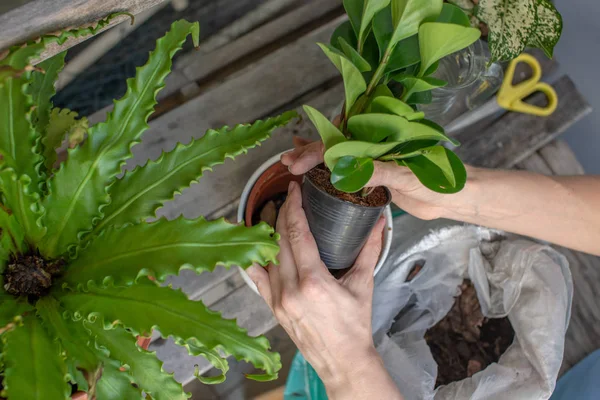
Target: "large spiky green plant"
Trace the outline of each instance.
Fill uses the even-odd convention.
[[[269,352],[269,344],[265,337],[252,338],[232,320],[225,320],[199,302],[191,301],[181,292],[159,285],[168,275],[177,274],[181,268],[191,268],[200,273],[218,265],[247,267],[256,262],[262,265],[275,261],[278,248],[273,229],[263,224],[251,228],[227,223],[224,219],[214,221],[178,219],[146,222],[164,202],[201,177],[203,171],[245,152],[270,136],[271,131],[294,117],[294,112],[252,124],[208,131],[201,139],[191,141],[118,178],[124,161],[131,157],[130,148],[139,141],[156,103],[155,98],[171,68],[171,58],[190,34],[198,45],[199,24],[178,20],[158,42],[146,65],[138,69],[136,77],[129,79],[127,93],[119,100],[105,122],[90,127],[82,145],[69,150],[67,160],[56,169],[56,149],[67,135],[80,136],[87,128],[87,122],[68,110],[53,110],[50,102],[57,76],[64,63],[64,53],[31,68],[31,63],[50,42],[62,43],[67,37],[93,33],[107,23],[106,19],[93,28],[71,31],[12,48],[0,61],[0,189],[2,193],[0,213],[0,314],[2,397],[23,400],[36,399],[50,400],[70,398],[74,386],[99,400],[142,398],[142,392],[156,400],[188,398],[173,376],[162,371],[161,363],[155,356],[136,345],[136,336],[148,336],[154,328],[195,355],[204,355],[224,373],[207,381],[222,382],[228,364],[222,357],[229,355],[245,360],[266,372],[255,379],[275,378],[280,365],[279,354]]]

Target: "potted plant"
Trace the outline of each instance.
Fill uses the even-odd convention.
[[[31,63],[51,43],[63,43],[68,37],[94,33],[109,21],[111,16],[92,28],[68,31],[9,49],[0,61],[0,189],[2,193],[0,209],[0,316],[2,397],[10,399],[65,399],[76,393],[98,399],[142,399],[142,392],[155,399],[181,399],[189,397],[172,375],[164,372],[157,357],[135,344],[137,336],[147,340],[154,327],[165,337],[171,337],[193,355],[203,355],[224,373],[220,377],[197,377],[208,384],[223,381],[228,367],[222,356],[230,355],[247,361],[266,372],[251,379],[266,380],[276,377],[281,364],[279,354],[269,352],[269,342],[263,337],[251,337],[233,321],[226,320],[199,302],[191,301],[181,292],[159,285],[169,274],[177,274],[181,268],[192,268],[199,273],[212,270],[216,265],[247,267],[256,262],[262,265],[277,261],[277,236],[266,223],[251,228],[227,223],[223,218],[215,221],[160,218],[154,222],[147,222],[161,205],[202,176],[203,171],[241,154],[269,137],[272,131],[296,116],[293,112],[251,124],[210,130],[203,136],[119,177],[124,161],[131,157],[130,147],[138,143],[156,103],[155,98],[171,68],[171,57],[180,49],[189,34],[198,45],[200,25],[182,20],[174,23],[133,79],[129,79],[127,93],[115,103],[105,122],[87,128],[87,122],[71,112],[51,110],[54,83],[64,63],[64,53],[33,67]],[[88,139],[68,152],[68,158],[56,168],[56,149],[69,133],[71,145],[81,141],[83,131]]]

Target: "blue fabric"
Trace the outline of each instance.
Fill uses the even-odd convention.
[[[595,400],[600,399],[600,350],[597,350],[580,362],[567,372],[564,376],[559,379],[555,391],[549,400]]]
[[[284,393],[284,400],[328,400],[327,396],[325,386],[313,368],[304,358],[299,351],[293,359],[291,368],[286,383],[286,387]]]

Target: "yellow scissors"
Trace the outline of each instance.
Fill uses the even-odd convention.
[[[501,87],[496,97],[490,100],[482,106],[457,118],[445,127],[446,134],[458,131],[502,110],[506,110],[539,116],[543,117],[551,115],[556,109],[558,104],[558,97],[556,92],[553,87],[548,84],[541,82],[542,72],[541,66],[536,58],[528,54],[524,53],[513,60],[509,65],[505,73],[505,77]],[[512,84],[516,67],[520,62],[524,62],[530,66],[533,72],[533,76],[529,79],[516,85]],[[548,100],[548,104],[544,107],[540,107],[529,104],[524,101],[528,96],[536,92],[541,92],[545,94]]]

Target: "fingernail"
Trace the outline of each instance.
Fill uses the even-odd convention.
[[[297,185],[295,181],[291,180],[293,181],[290,181],[288,188],[288,194],[291,194],[295,189],[296,185]]]

